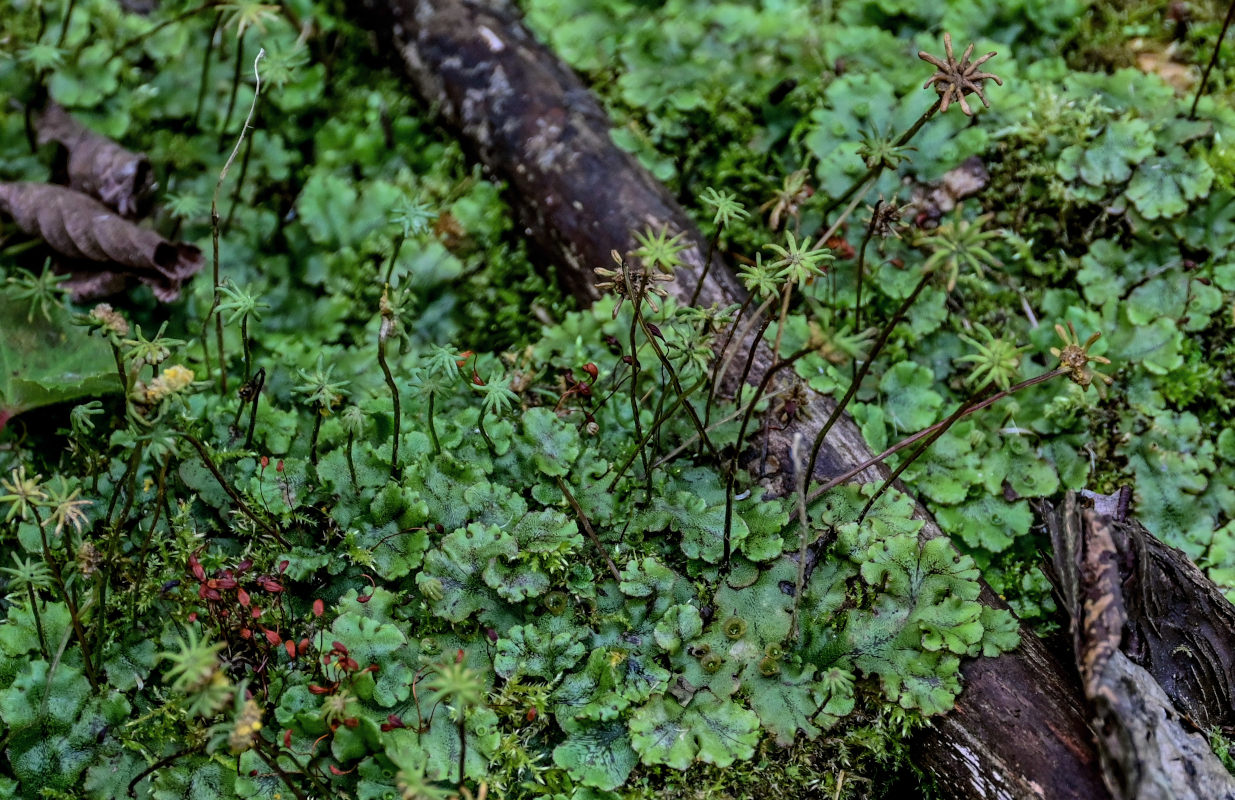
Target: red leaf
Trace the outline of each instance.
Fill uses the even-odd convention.
[[[322,695],[329,694],[333,689],[314,684],[310,684],[308,688],[311,693],[317,695]]]
[[[279,565],[278,570],[280,574],[285,573],[288,568],[290,564],[290,560],[282,560]]]
[[[332,641],[332,648],[339,653],[344,655],[348,655],[349,651],[347,647],[340,642],[336,641]]]
[[[284,641],[284,646],[288,654],[290,659],[295,660],[296,656],[296,647],[295,643],[290,640]]]
[[[324,603],[322,599],[318,598],[313,601],[312,610],[314,617],[321,617],[324,612]]]
[[[263,628],[263,632],[268,642],[272,645],[279,645],[283,641],[277,631]]]
[[[190,555],[188,561],[191,572],[196,579],[203,582],[206,578],[204,569],[195,555]]]
[[[242,607],[249,607],[250,603],[250,596],[242,587],[238,589],[237,597],[239,602]]]
[[[332,764],[328,767],[331,773],[336,776],[341,776],[345,774],[342,770],[340,770],[336,765]]]
[[[292,729],[287,729],[284,734],[283,739],[283,746],[290,749],[291,745],[291,741],[293,733]]]

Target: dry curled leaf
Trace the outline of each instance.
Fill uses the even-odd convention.
[[[203,262],[200,250],[189,244],[169,242],[154,232],[140,227],[118,215],[91,197],[64,187],[38,183],[0,183],[0,210],[11,216],[25,233],[43,238],[51,248],[69,260],[62,268],[73,275],[64,285],[72,291],[74,301],[88,300],[120,291],[130,277],[150,286],[159,300],[169,302],[177,298],[184,282],[201,269]]]
[[[127,217],[143,216],[148,212],[153,188],[151,165],[146,155],[131,152],[110,139],[87,128],[60,106],[51,103],[36,119],[37,142],[41,145],[56,141],[67,151],[67,176],[70,187],[99,199],[106,205]]]

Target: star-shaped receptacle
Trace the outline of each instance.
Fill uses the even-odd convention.
[[[950,34],[943,33],[946,61],[923,51],[918,52],[919,57],[939,69],[925,84],[923,88],[934,86],[941,98],[940,111],[945,113],[953,102],[959,103],[963,113],[971,117],[974,113],[965,98],[965,94],[974,93],[987,108],[991,107],[983,92],[983,81],[990,80],[1001,86],[1003,81],[993,74],[979,71],[980,66],[997,54],[993,50],[972,62],[968,62],[974,48],[973,42],[967,47],[959,61],[955,58]]]

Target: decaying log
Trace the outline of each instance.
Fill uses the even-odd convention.
[[[1235,781],[1214,755],[1204,734],[1193,727],[1228,721],[1233,712],[1228,692],[1235,651],[1234,609],[1182,554],[1164,546],[1138,523],[1101,512],[1070,491],[1061,505],[1046,515],[1052,541],[1058,587],[1071,616],[1075,655],[1084,690],[1093,708],[1095,730],[1107,784],[1116,797],[1137,800],[1230,800],[1235,797]],[[1195,590],[1186,609],[1176,604],[1177,589],[1184,584]],[[1186,708],[1192,719],[1186,724],[1177,708]],[[1165,596],[1152,599],[1161,583]]]
[[[358,18],[399,55],[416,88],[460,134],[494,175],[510,184],[511,196],[531,235],[556,260],[562,279],[583,302],[595,298],[593,267],[610,265],[610,250],[625,252],[635,248],[632,233],[648,227],[682,233],[689,244],[672,288],[685,303],[703,270],[704,239],[685,213],[633,158],[610,143],[608,118],[583,83],[505,10],[463,0],[367,0],[356,6]],[[954,711],[941,718],[912,743],[917,762],[936,776],[948,795],[957,798],[1036,798],[1096,800],[1107,797],[1075,674],[1058,663],[1031,633],[1024,631],[1020,649],[996,658],[974,660],[965,667],[965,688]],[[797,431],[809,442],[833,407],[830,399],[815,395],[806,414],[785,430],[771,433],[768,448],[778,491],[793,486],[793,464],[787,453]],[[870,453],[854,423],[846,416],[832,431],[817,464],[816,475],[821,481],[869,458]],[[698,299],[703,305],[739,302],[743,293],[728,267],[716,259]],[[772,360],[765,347],[750,374],[759,380]],[[918,507],[928,536],[942,535],[925,510]],[[983,592],[984,603],[1001,604],[988,587]],[[863,475],[868,480],[880,479],[884,473],[874,468]]]

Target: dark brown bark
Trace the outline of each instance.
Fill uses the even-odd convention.
[[[1202,800],[1235,798],[1235,782],[1211,751],[1204,733],[1195,728],[1228,723],[1233,712],[1229,692],[1235,649],[1234,609],[1183,554],[1161,544],[1137,522],[1102,512],[1071,492],[1061,505],[1045,514],[1052,541],[1057,584],[1071,617],[1077,667],[1094,714],[1094,724],[1106,782],[1116,797],[1140,800]],[[1183,719],[1177,709],[1186,709],[1189,719]]]
[[[495,176],[510,183],[512,200],[523,216],[528,231],[557,261],[560,276],[581,301],[595,299],[593,267],[610,265],[610,250],[625,252],[634,248],[633,233],[648,227],[684,234],[691,246],[681,255],[684,264],[671,288],[682,302],[688,300],[702,269],[706,244],[695,225],[660,185],[628,155],[611,144],[607,117],[582,82],[506,11],[463,0],[365,0],[362,20],[399,54],[418,91],[457,129]],[[965,667],[966,688],[954,710],[916,738],[913,747],[918,764],[936,776],[949,796],[959,798],[1038,798],[1096,800],[1110,796],[1103,785],[1075,674],[1055,661],[1030,631],[1023,631],[1021,648],[997,658],[972,660]],[[829,398],[813,396],[806,414],[785,430],[773,432],[768,443],[769,488],[783,493],[793,486],[793,464],[787,452],[796,432],[809,443],[833,406]],[[855,424],[846,415],[829,435],[813,476],[821,481],[871,457]],[[743,294],[730,269],[717,259],[697,301],[703,305],[740,302]],[[760,380],[772,362],[765,346],[750,374],[752,382]],[[926,536],[942,535],[927,512],[919,506]],[[995,606],[1000,602],[987,587],[982,599]],[[885,473],[873,468],[862,476],[875,481]]]

